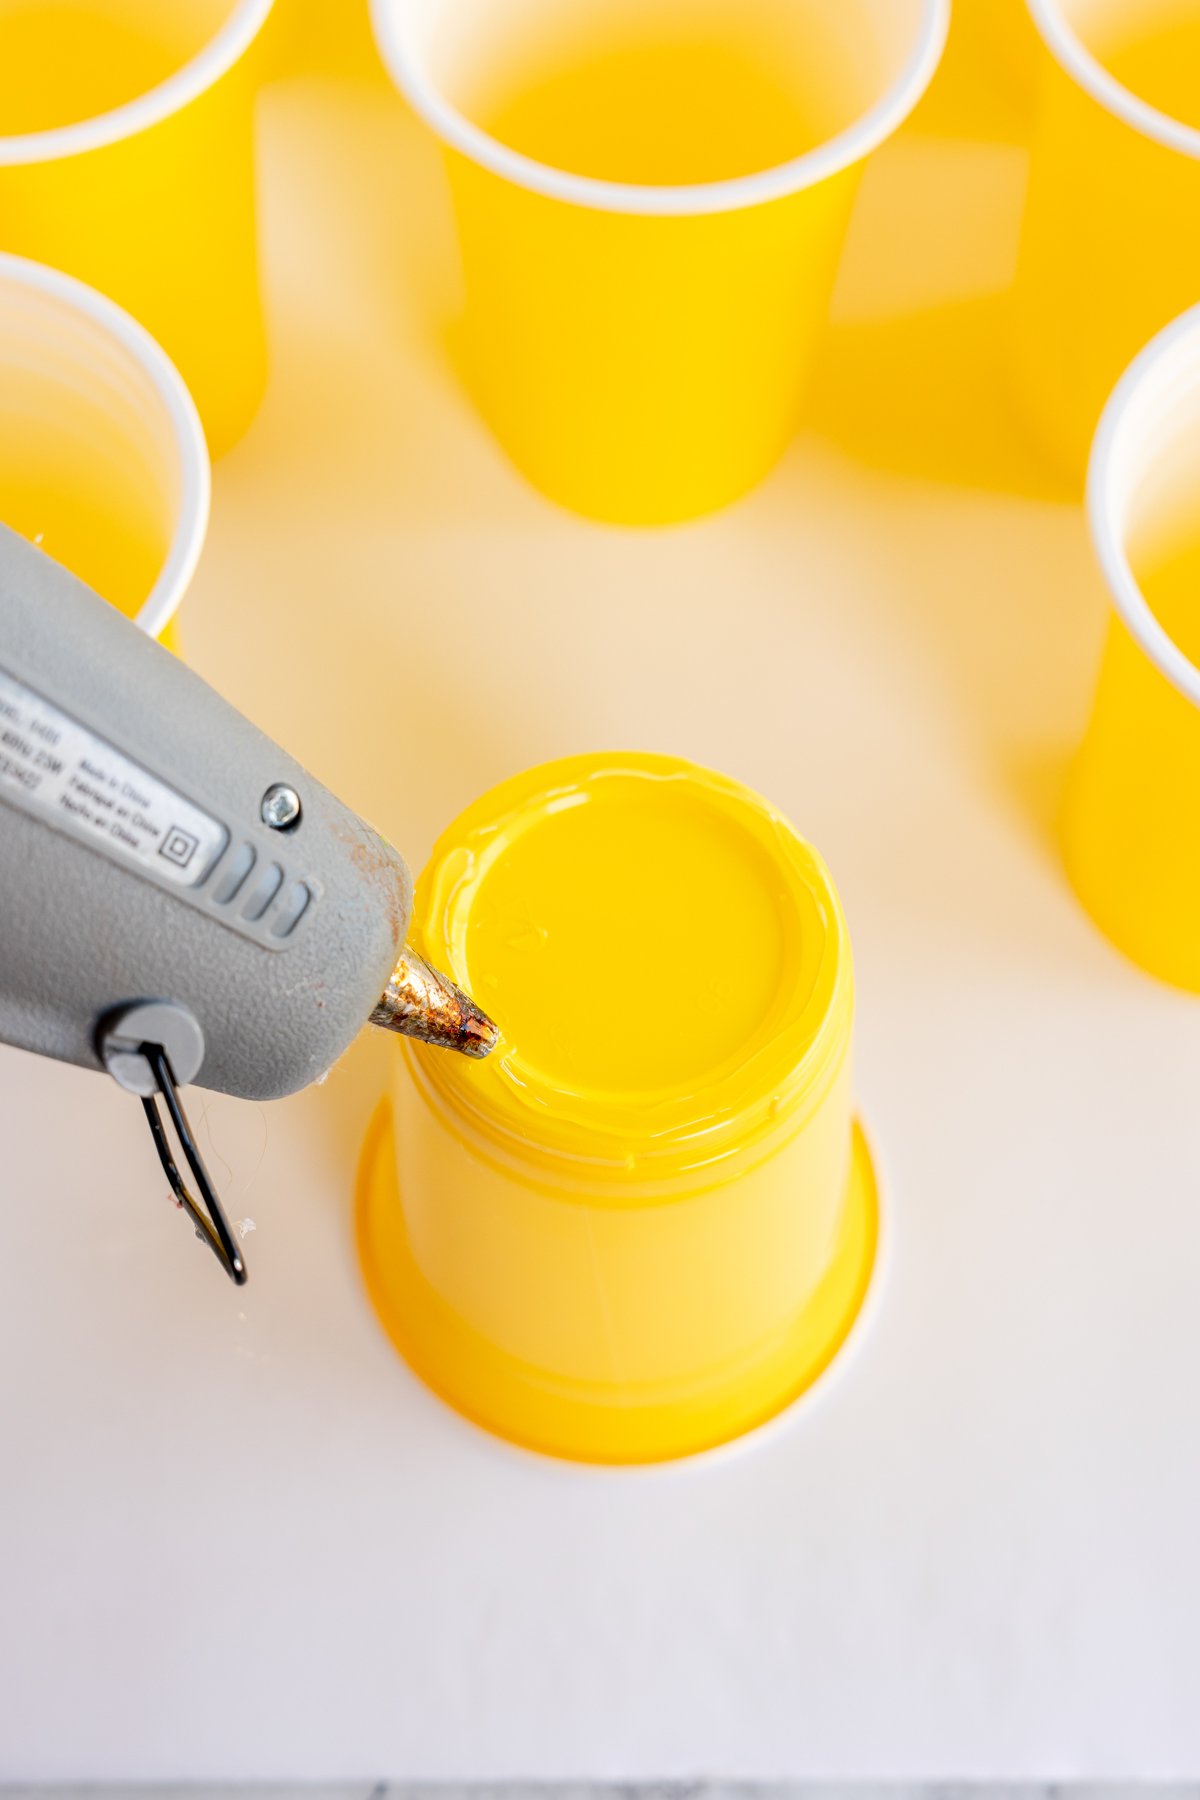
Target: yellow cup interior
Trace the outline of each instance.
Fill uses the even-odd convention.
[[[238,0],[0,0],[0,139],[56,130],[106,115],[154,90],[199,55],[238,10]]]
[[[140,616],[157,633],[165,629],[182,595],[199,549],[207,516],[208,470],[203,434],[177,375],[149,339],[120,312],[81,285],[16,259],[0,259],[0,519],[41,547],[130,617]]]

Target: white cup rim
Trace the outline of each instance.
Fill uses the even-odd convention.
[[[68,125],[0,138],[0,166],[41,163],[94,151],[141,132],[177,112],[215,84],[247,51],[270,14],[275,0],[241,0],[224,24],[194,57],[157,86],[118,107]]]
[[[920,23],[908,61],[890,88],[859,119],[814,149],[771,169],[723,181],[673,186],[639,185],[584,177],[550,167],[505,146],[470,121],[435,87],[400,20],[404,0],[369,0],[376,41],[392,79],[414,109],[444,142],[486,169],[516,185],[569,204],[608,212],[676,216],[708,214],[744,208],[783,198],[833,176],[866,156],[896,129],[920,99],[940,61],[949,26],[950,0],[921,0]]]
[[[177,369],[151,335],[116,303],[73,277],[27,259],[0,252],[0,284],[19,286],[56,299],[94,322],[136,361],[151,383],[167,417],[179,456],[180,488],[179,510],[168,553],[153,587],[134,619],[147,635],[158,636],[173,618],[195,572],[207,531],[211,498],[211,468],[203,427],[194,401]]]
[[[1092,541],[1116,610],[1140,649],[1185,698],[1200,708],[1200,670],[1183,652],[1155,616],[1135,576],[1125,546],[1129,507],[1145,447],[1146,429],[1179,403],[1179,378],[1190,363],[1192,384],[1200,388],[1200,308],[1197,304],[1154,337],[1126,370],[1106,405],[1092,445],[1087,478],[1087,510]],[[1200,433],[1200,410],[1197,406],[1197,429]]]
[[[1043,42],[1065,72],[1104,109],[1140,134],[1190,158],[1200,158],[1200,131],[1170,116],[1128,90],[1087,48],[1064,17],[1059,0],[1026,0],[1027,10]]]

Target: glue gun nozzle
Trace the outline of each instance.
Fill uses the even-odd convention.
[[[498,1028],[461,989],[406,948],[390,975],[385,992],[369,1017],[371,1024],[478,1059],[486,1057],[500,1040]]]

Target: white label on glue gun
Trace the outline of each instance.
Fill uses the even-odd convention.
[[[122,859],[183,887],[201,882],[226,844],[227,833],[223,826],[51,702],[0,670],[0,788],[31,812]]]

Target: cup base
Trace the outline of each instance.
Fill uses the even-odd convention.
[[[787,433],[753,468],[729,479],[701,484],[680,483],[665,492],[660,480],[647,474],[619,486],[611,482],[606,488],[576,485],[564,480],[561,470],[532,466],[476,397],[476,401],[493,439],[514,470],[534,493],[572,516],[599,525],[650,531],[698,522],[727,510],[757,491],[783,460],[800,426],[799,412]],[[671,463],[671,453],[666,449],[657,460],[660,467]],[[475,390],[468,383],[467,392],[475,396]]]
[[[1200,957],[1188,916],[1176,919],[1174,928],[1162,922],[1145,902],[1161,895],[1163,887],[1147,882],[1143,888],[1130,891],[1121,887],[1121,871],[1110,861],[1099,877],[1068,840],[1064,848],[1064,868],[1072,891],[1089,922],[1110,948],[1136,969],[1180,993],[1200,994]]]
[[[405,1226],[394,1152],[392,1106],[385,1098],[374,1115],[362,1150],[356,1186],[356,1229],[359,1258],[369,1298],[391,1344],[429,1388],[456,1411],[494,1435],[538,1453],[586,1463],[641,1464],[669,1461],[715,1449],[767,1424],[803,1397],[838,1355],[863,1311],[878,1265],[880,1202],[875,1168],[866,1135],[857,1120],[853,1126],[851,1164],[840,1235],[829,1271],[770,1359],[780,1378],[765,1404],[760,1380],[749,1403],[740,1391],[723,1398],[708,1391],[630,1404],[597,1394],[596,1384],[552,1379],[473,1330],[425,1281],[413,1258]]]

